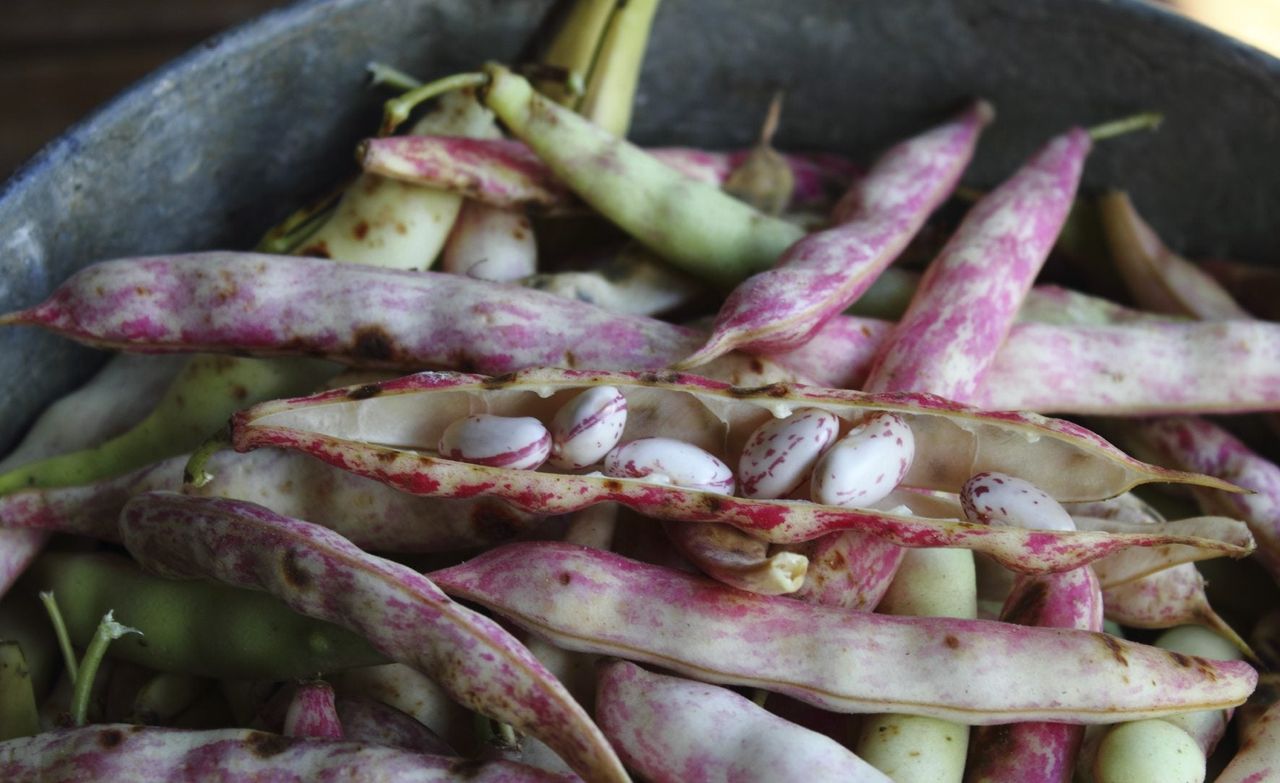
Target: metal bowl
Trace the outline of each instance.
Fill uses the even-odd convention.
[[[762,108],[777,87],[789,95],[779,145],[866,155],[979,94],[993,101],[999,113],[966,180],[979,186],[996,182],[1048,136],[1072,124],[1091,124],[1146,109],[1165,113],[1161,131],[1109,141],[1097,149],[1086,170],[1087,187],[1126,187],[1169,242],[1194,254],[1227,254],[1254,262],[1276,263],[1275,232],[1280,223],[1280,61],[1137,0],[788,0],[665,0],[658,15],[642,79],[633,137],[637,140],[710,146],[740,145],[752,139]],[[11,310],[37,302],[75,270],[94,261],[131,255],[246,246],[294,206],[351,167],[353,144],[376,125],[378,97],[363,88],[363,65],[376,58],[428,77],[471,68],[486,59],[515,60],[553,0],[311,0],[271,14],[205,44],[150,76],[47,147],[0,191],[0,309]],[[1,450],[48,401],[86,377],[101,356],[30,329],[0,330],[0,394],[8,413],[0,423]]]

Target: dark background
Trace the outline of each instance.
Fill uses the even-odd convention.
[[[36,0],[4,0],[0,32],[0,178],[1,182],[45,143],[143,75],[217,33],[268,10],[288,4],[286,0]],[[1261,47],[1280,54],[1280,0],[1171,0],[1170,4]]]

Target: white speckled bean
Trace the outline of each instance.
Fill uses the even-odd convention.
[[[914,437],[910,428],[901,417],[893,413],[881,412],[866,418],[824,454],[815,467],[812,476],[812,500],[829,505],[865,507],[882,500],[900,483],[911,466],[914,456]]]
[[[582,392],[559,409],[550,426],[552,442],[550,464],[558,468],[574,470],[590,466],[604,458],[620,441],[627,419],[627,401],[615,386],[600,386]]]
[[[655,437],[634,440],[616,447],[605,457],[603,473],[608,476],[620,478],[639,478],[647,481],[724,494],[732,494],[734,490],[734,477],[727,465],[713,455],[691,444],[674,439]]]
[[[1032,529],[1073,531],[1077,528],[1071,517],[1056,500],[1030,482],[1003,473],[985,472],[974,475],[962,487],[960,497],[966,519],[973,523],[1002,525]]]
[[[438,448],[440,455],[447,458],[470,463],[503,468],[531,470],[538,468],[547,460],[551,450],[551,435],[541,422],[532,417],[508,417],[480,414],[453,421],[442,433]]]
[[[744,497],[771,499],[784,497],[801,485],[811,472],[814,464],[837,437],[839,429],[839,418],[831,412],[816,408],[801,408],[788,418],[771,420],[760,427],[749,438],[739,461],[739,476],[741,493]]]

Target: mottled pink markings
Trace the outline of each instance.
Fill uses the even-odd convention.
[[[553,466],[570,470],[585,468],[598,462],[619,443],[627,421],[627,404],[625,396],[613,386],[601,386],[587,389],[557,411],[550,425],[552,444],[550,462]]]
[[[359,160],[366,171],[402,181],[455,192],[494,206],[530,206],[553,210],[581,208],[575,196],[521,141],[433,136],[400,136],[366,140]],[[826,205],[860,175],[858,167],[845,158],[827,154],[783,154],[783,159],[790,165],[795,183],[792,206],[798,208]],[[688,148],[673,147],[648,149],[648,154],[691,179],[720,187],[750,151],[719,152]]]
[[[296,688],[285,713],[283,725],[283,735],[290,737],[307,737],[321,739],[342,739],[344,735],[343,727],[337,713],[333,688],[322,680],[300,683]]]
[[[289,737],[247,729],[183,730],[127,724],[96,724],[80,728],[58,729],[0,743],[0,778],[9,781],[40,781],[44,783],[79,783],[86,780],[143,783],[170,783],[177,780],[244,780],[296,783],[339,780],[351,783],[568,783],[576,779],[505,761],[481,762],[454,757],[427,755],[385,746],[355,742]]]
[[[780,718],[728,689],[684,679],[654,674],[620,660],[600,669],[596,717],[628,766],[655,783],[740,783],[789,781],[889,783],[889,778],[830,738]]]
[[[365,553],[344,538],[317,525],[280,516],[255,504],[218,498],[196,498],[166,493],[148,493],[129,500],[120,517],[121,535],[131,554],[146,567],[170,578],[205,577],[235,586],[271,592],[300,614],[332,622],[365,636],[375,648],[390,658],[424,672],[461,704],[542,740],[586,779],[626,781],[628,777],[601,732],[563,686],[513,637],[492,621],[449,600],[430,580],[405,566]]]
[[[771,420],[762,425],[751,435],[743,449],[738,466],[739,489],[742,495],[749,498],[779,498],[787,496],[807,479],[818,459],[834,441],[838,434],[840,421],[834,413],[816,408],[805,408],[796,411],[788,417]]]
[[[632,561],[610,553],[554,542],[528,542],[494,549],[460,566],[432,573],[432,579],[452,594],[479,603],[559,645],[651,663],[709,682],[759,687],[832,710],[852,712],[905,712],[976,724],[1039,720],[1103,723],[1242,702],[1254,686],[1257,674],[1247,664],[1191,658],[1191,666],[1181,665],[1165,651],[1085,631],[1033,628],[989,621],[903,617],[860,613],[743,592],[685,573]],[[546,590],[528,590],[530,584],[545,585]]]
[[[1245,732],[1236,755],[1216,779],[1216,783],[1265,783],[1276,779],[1280,772],[1280,702],[1269,706],[1262,716]]]
[[[812,473],[811,495],[815,502],[837,506],[870,507],[889,495],[907,476],[915,457],[915,442],[912,430],[902,417],[890,412],[879,412],[871,415],[859,422],[818,460]]]
[[[639,479],[712,493],[733,494],[736,479],[730,468],[717,457],[694,445],[674,438],[651,437],[625,442],[612,450],[604,457],[603,474],[610,477]]]
[[[533,417],[513,417],[478,414],[456,420],[447,427],[440,438],[437,451],[446,458],[477,464],[519,470],[535,470],[543,464],[551,453],[552,443],[551,434],[539,420]]]
[[[1196,500],[1206,513],[1219,513],[1245,521],[1257,542],[1259,562],[1276,578],[1280,578],[1280,467],[1248,448],[1244,443],[1221,427],[1204,419],[1179,417],[1131,423],[1127,425],[1129,434],[1171,464],[1217,477],[1249,490],[1250,494],[1236,494],[1220,492],[1196,492]]]
[[[1048,143],[1016,173],[975,205],[936,259],[930,264],[911,303],[886,344],[882,345],[865,387],[870,390],[920,390],[962,400],[974,398],[1025,296],[1055,242],[1072,203],[1085,158],[1092,144],[1086,131],[1074,129]]]
[[[736,348],[753,353],[774,353],[801,346],[816,329],[863,294],[909,242],[937,206],[949,195],[971,158],[979,134],[993,114],[989,105],[979,102],[951,121],[893,147],[847,192],[834,212],[835,227],[807,236],[788,249],[774,269],[757,274],[736,287],[718,313],[708,343],[678,366],[695,367]]]

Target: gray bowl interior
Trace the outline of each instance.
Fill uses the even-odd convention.
[[[781,87],[788,93],[779,146],[867,155],[979,95],[993,101],[999,113],[966,180],[980,186],[995,183],[1045,138],[1071,124],[1091,124],[1141,110],[1161,110],[1167,121],[1158,133],[1131,136],[1101,144],[1087,168],[1086,187],[1124,186],[1170,243],[1194,254],[1226,254],[1260,263],[1277,263],[1274,235],[1280,210],[1280,62],[1152,6],[1130,0],[865,0],[664,0],[642,77],[633,139],[717,147],[749,143],[771,93]],[[270,15],[207,43],[151,76],[46,148],[0,192],[0,309],[32,305],[81,265],[113,257],[250,245],[262,231],[352,166],[351,149],[377,123],[379,96],[363,89],[363,63],[380,58],[428,78],[470,68],[485,59],[515,60],[551,8],[552,0],[311,0]],[[0,449],[10,442],[48,401],[86,377],[102,356],[30,329],[0,329],[0,393],[9,413],[0,424]]]

